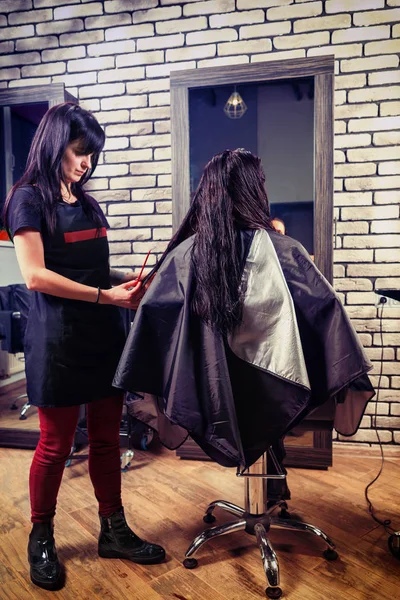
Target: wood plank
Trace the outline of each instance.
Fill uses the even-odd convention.
[[[153,589],[158,592],[163,599],[174,600],[202,600],[209,598],[215,600],[225,600],[226,596],[223,595],[203,581],[192,571],[183,568],[162,576],[156,580],[151,584]]]
[[[29,103],[34,103],[49,102],[50,105],[64,102],[65,96],[65,86],[63,82],[56,83],[34,86],[27,86],[16,89],[12,89],[2,90],[0,97],[0,106]]]
[[[329,73],[317,74],[315,78],[314,119],[314,171],[315,175],[314,220],[314,252],[316,265],[330,283],[333,284],[333,224],[334,162],[334,81],[333,71]]]
[[[175,87],[181,87],[193,88],[217,85],[224,85],[244,83],[257,83],[261,81],[268,80],[309,77],[319,74],[332,73],[334,69],[334,55],[325,55],[327,56],[300,58],[261,62],[260,63],[202,68],[200,72],[196,69],[189,69],[171,72],[171,90]]]
[[[178,229],[190,206],[190,160],[189,155],[190,151],[189,140],[189,105],[188,90],[183,87],[175,87],[171,85],[171,159],[174,166],[172,170],[172,188],[174,191],[173,216],[173,229],[174,233]]]
[[[99,527],[97,507],[87,470],[86,449],[72,467],[66,470],[61,488],[55,524],[55,534],[58,551],[67,573],[66,586],[53,595],[62,600],[126,600],[202,600],[209,597],[218,600],[252,600],[265,597],[266,580],[255,538],[241,531],[206,543],[198,554],[199,567],[191,572],[181,565],[186,550],[195,535],[205,528],[202,518],[208,501],[221,498],[242,504],[243,481],[235,477],[235,470],[222,468],[217,463],[181,461],[171,452],[154,445],[148,452],[136,451],[130,470],[123,474],[123,495],[127,519],[132,528],[145,539],[160,543],[167,549],[167,561],[161,565],[143,566],[126,561],[100,559],[97,554]],[[369,517],[364,498],[364,487],[378,471],[380,460],[373,458],[340,456],[329,471],[290,469],[288,478],[293,500],[288,503],[294,514],[322,528],[337,545],[339,560],[327,563],[322,554],[324,543],[310,535],[272,529],[268,535],[280,561],[282,587],[287,600],[334,600],[338,598],[388,600],[396,597],[399,578],[399,562],[387,550],[387,534]],[[0,558],[1,600],[47,599],[50,594],[30,583],[26,549],[29,531],[29,501],[27,485],[32,451],[1,448],[0,453]],[[391,517],[400,530],[400,515],[397,503],[400,466],[396,461],[386,460],[382,477],[370,491],[379,515]],[[232,516],[217,509],[217,524],[232,520]]]

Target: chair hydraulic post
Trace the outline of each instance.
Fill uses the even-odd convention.
[[[282,594],[280,586],[279,564],[277,556],[268,538],[268,532],[271,527],[307,532],[321,538],[327,545],[324,555],[327,560],[334,560],[338,557],[334,544],[323,531],[313,525],[290,519],[290,515],[287,511],[287,504],[283,501],[279,502],[268,508],[267,485],[268,479],[285,479],[286,475],[278,463],[272,448],[269,448],[267,452],[262,455],[259,460],[246,470],[238,469],[237,476],[245,478],[244,509],[224,500],[217,500],[209,504],[203,519],[206,523],[215,522],[214,509],[218,507],[236,516],[239,520],[212,527],[205,530],[193,540],[185,554],[184,566],[189,569],[197,568],[198,563],[195,558],[191,558],[201,547],[207,541],[215,537],[238,531],[244,531],[251,535],[255,535],[260,549],[262,561],[268,584],[266,594],[268,598],[280,598]],[[276,468],[276,474],[268,475],[267,470],[267,461],[268,455]],[[278,517],[271,516],[271,513],[278,507],[282,508]]]

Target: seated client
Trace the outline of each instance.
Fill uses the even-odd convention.
[[[248,467],[298,423],[314,408],[330,400],[336,401],[336,428],[341,434],[350,435],[356,431],[367,403],[374,393],[366,373],[371,367],[336,294],[298,242],[275,231],[271,224],[270,211],[264,184],[265,178],[260,159],[249,152],[242,149],[217,153],[206,166],[189,211],[158,264],[153,281],[141,303],[119,364],[113,385],[135,393],[128,400],[131,413],[160,431],[161,442],[175,449],[189,433],[210,457],[225,466]]]

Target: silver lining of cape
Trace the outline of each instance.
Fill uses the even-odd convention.
[[[301,343],[293,301],[274,247],[266,230],[256,230],[245,265],[242,280],[245,291],[241,324],[228,338],[229,347],[241,359],[273,374],[309,389],[310,385]]]

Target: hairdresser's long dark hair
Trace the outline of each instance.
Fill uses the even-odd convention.
[[[269,205],[265,188],[265,175],[259,158],[251,153],[242,149],[232,151],[228,150],[214,156],[206,166],[195,194],[190,208],[181,226],[172,239],[159,263],[160,265],[168,253],[181,242],[195,233],[192,257],[195,271],[195,289],[192,302],[192,309],[201,319],[224,335],[228,335],[240,323],[242,310],[242,294],[241,285],[242,269],[238,237],[240,229],[271,229]]]
[[[105,137],[103,130],[93,115],[76,104],[68,102],[50,108],[43,117],[35,133],[27,160],[26,168],[22,177],[12,188],[6,199],[3,214],[3,222],[8,228],[8,208],[10,200],[16,189],[24,185],[34,185],[42,192],[36,196],[40,211],[50,232],[54,232],[56,223],[56,212],[57,204],[61,198],[61,182],[65,182],[62,170],[62,159],[68,144],[79,140],[78,150],[80,154],[87,155],[92,154],[91,163],[91,168],[85,172],[80,181],[71,185],[72,193],[81,200],[84,210],[93,220],[97,226],[101,228],[101,219],[94,203],[89,196],[84,193],[82,187],[92,175],[97,165],[100,153],[104,145]]]

